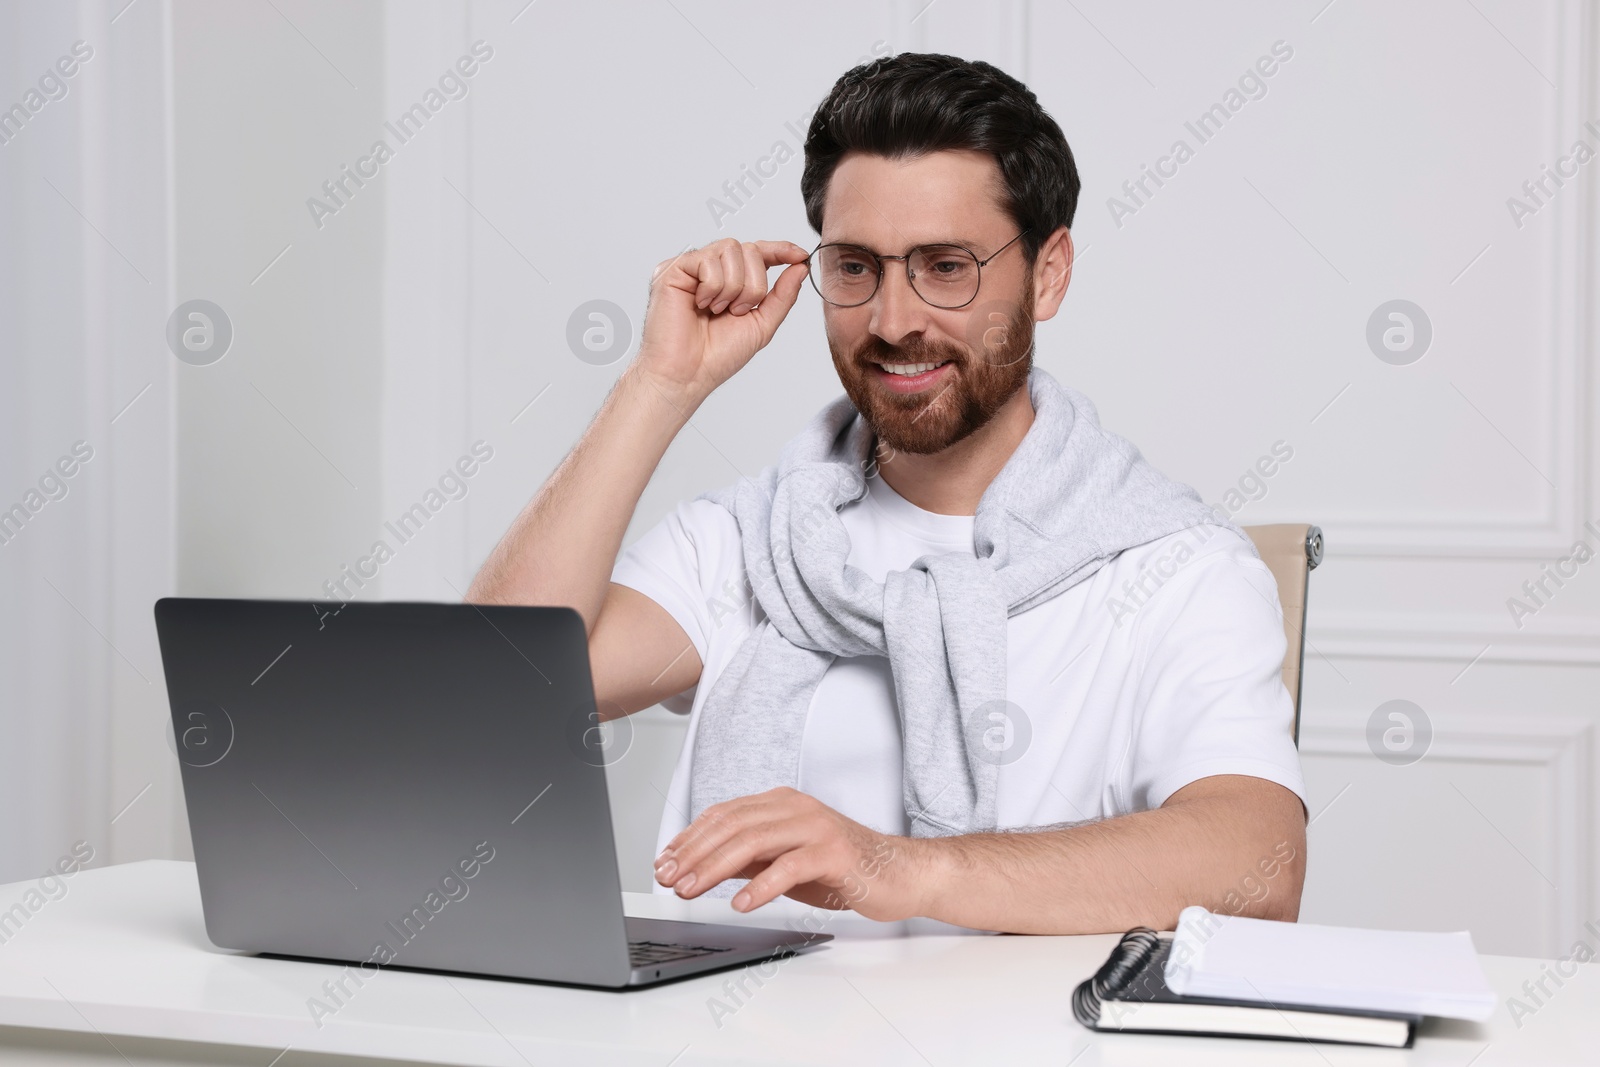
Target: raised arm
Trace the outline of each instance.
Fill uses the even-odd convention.
[[[702,666],[681,628],[664,609],[640,594],[608,582],[626,529],[645,487],[674,437],[708,395],[746,364],[769,341],[793,305],[805,274],[805,250],[789,242],[742,243],[727,238],[656,266],[638,356],[622,374],[585,434],[517,517],[485,562],[466,593],[469,603],[568,605],[579,612],[588,631],[597,699],[632,712],[695,684]],[[768,293],[768,268],[790,263]]]

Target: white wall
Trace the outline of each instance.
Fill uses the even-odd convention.
[[[638,320],[650,267],[661,258],[724,234],[809,241],[791,162],[719,230],[705,202],[776,141],[788,141],[840,71],[875,48],[952,51],[996,62],[1028,82],[1069,134],[1085,185],[1075,232],[1081,259],[1062,314],[1039,331],[1040,363],[1096,398],[1106,422],[1139,443],[1154,461],[1216,502],[1278,440],[1295,455],[1238,514],[1239,522],[1316,521],[1330,548],[1312,583],[1303,744],[1314,814],[1305,919],[1381,925],[1472,928],[1487,951],[1558,953],[1600,909],[1595,866],[1594,702],[1600,657],[1600,565],[1582,571],[1518,629],[1505,601],[1571,545],[1595,510],[1593,337],[1582,298],[1592,292],[1593,186],[1588,170],[1517,228],[1505,200],[1567,151],[1593,107],[1596,29],[1592,4],[1294,5],[824,4],[735,17],[733,4],[630,5],[627,20],[596,7],[475,8],[451,49],[482,36],[498,50],[450,136],[471,125],[461,154],[441,164],[473,206],[441,183],[396,210],[401,220],[456,214],[447,263],[466,234],[467,297],[458,297],[467,434],[495,435],[500,458],[473,492],[457,571],[407,577],[419,592],[459,585],[586,424],[622,365],[590,367],[565,349],[566,317],[584,300],[609,298]],[[838,392],[810,293],[772,346],[706,404],[663,462],[634,519],[634,537],[684,496],[758,470],[817,407]],[[640,716],[634,751],[613,772],[628,882],[646,887],[648,853],[682,725],[658,710]],[[1368,316],[1396,297],[1419,303],[1433,324],[1432,347],[1410,366],[1381,362],[1365,341]],[[1379,761],[1365,738],[1375,709],[1393,698],[1416,702],[1433,726],[1431,748],[1409,767]],[[1280,40],[1293,53],[1212,139],[1201,145],[1186,128]],[[1163,187],[1118,220],[1107,201],[1184,137],[1196,152]],[[391,384],[420,407],[435,383]]]
[[[171,297],[168,92],[170,27],[166,5],[153,1],[136,17],[117,18],[97,4],[5,5],[0,14],[0,108],[20,104],[80,41],[74,73],[35,98],[35,113],[0,148],[0,508],[38,507],[0,550],[0,883],[35,876],[81,840],[94,849],[94,863],[182,849],[181,826],[173,821],[178,776],[162,740],[167,707],[150,605],[173,586],[172,462],[174,362],[162,339]],[[46,503],[38,485],[78,441],[89,459],[64,480],[65,495]]]
[[[221,360],[205,367],[179,366],[178,477],[178,586],[183,595],[309,597],[368,547],[380,508],[382,476],[379,409],[383,385],[383,261],[386,191],[381,180],[356,189],[347,205],[317,227],[305,203],[365,149],[382,120],[383,6],[375,2],[327,5],[304,2],[218,4],[180,0],[174,4],[174,193],[177,302],[201,297],[219,304],[233,321],[233,346]]]
[[[147,605],[159,593],[313,596],[478,438],[496,455],[362,595],[454,599],[513,515],[577,438],[626,361],[594,367],[567,350],[566,320],[586,300],[613,300],[637,323],[654,262],[724,234],[813,241],[799,202],[796,158],[719,229],[706,202],[779,140],[798,152],[805,119],[841,71],[874,51],[943,50],[993,61],[1026,81],[1065,128],[1085,184],[1074,233],[1081,258],[1061,316],[1039,330],[1039,362],[1096,399],[1105,422],[1215,502],[1278,440],[1295,452],[1239,522],[1316,521],[1327,531],[1328,561],[1313,575],[1302,746],[1313,801],[1306,920],[1473,930],[1484,951],[1558,955],[1600,910],[1594,741],[1600,674],[1600,563],[1585,566],[1519,628],[1505,604],[1600,517],[1595,456],[1594,167],[1586,166],[1518,228],[1505,202],[1590,132],[1600,31],[1593,2],[1111,4],[895,2],[752,7],[730,3],[316,5],[143,0],[112,25],[102,8],[33,4],[1,14],[2,104],[76,38],[107,41],[72,90],[1,151],[0,503],[19,495],[64,445],[98,432],[113,444],[0,555],[3,636],[4,802],[25,819],[1,821],[0,878],[20,877],[87,833],[118,841],[118,857],[182,853],[186,844],[161,724],[159,664]],[[683,497],[761,469],[814,410],[838,392],[810,291],[772,346],[704,406],[664,460],[629,530],[635,537]],[[656,709],[637,716],[635,748],[613,770],[613,804],[628,887],[640,888],[683,723]],[[304,203],[480,39],[494,54],[339,213],[315,225]],[[161,330],[178,300],[214,299],[234,318],[236,348],[210,368],[176,363]],[[1373,309],[1397,297],[1420,304],[1434,327],[1431,348],[1410,366],[1380,362],[1364,337]],[[1390,699],[1415,701],[1432,723],[1431,747],[1408,767],[1381,762],[1366,739],[1372,713]],[[1279,40],[1294,53],[1207,144],[1185,129]],[[1183,137],[1195,156],[1119,224],[1107,202]],[[47,175],[103,233],[98,237],[40,180]],[[147,381],[154,387],[113,426],[108,420]],[[109,819],[148,781],[153,788],[112,827]]]

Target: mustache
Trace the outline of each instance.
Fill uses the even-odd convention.
[[[875,336],[861,346],[854,355],[858,364],[897,363],[953,362],[959,365],[965,361],[967,355],[959,346],[946,342],[936,342],[920,336],[908,344],[892,345]]]

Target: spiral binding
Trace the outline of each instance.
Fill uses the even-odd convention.
[[[1072,996],[1072,1007],[1075,1018],[1085,1027],[1098,1028],[1101,1004],[1108,995],[1122,991],[1135,976],[1140,972],[1161,943],[1160,935],[1151,928],[1140,926],[1129,930],[1122,938],[1107,960],[1092,977],[1079,984]]]

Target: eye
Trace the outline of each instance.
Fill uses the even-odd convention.
[[[877,268],[873,259],[860,251],[840,250],[836,253],[835,271],[846,277],[858,278],[876,274]]]
[[[974,270],[975,264],[971,257],[961,250],[947,247],[925,249],[921,251],[917,268],[918,273],[945,281],[962,278]]]

